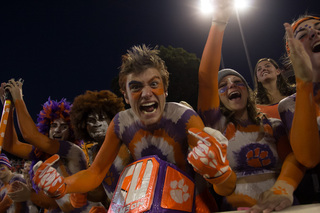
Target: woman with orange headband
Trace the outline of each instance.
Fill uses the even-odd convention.
[[[287,36],[286,35],[287,60],[290,65],[292,65],[295,73],[297,86],[297,93],[283,100],[279,104],[279,112],[282,120],[290,134],[290,141],[294,154],[299,162],[308,168],[313,168],[320,164],[320,159],[319,120],[319,103],[320,61],[320,18],[313,16],[302,16],[291,25],[287,23],[284,24]],[[310,176],[310,181],[302,181],[310,184],[317,176],[316,184],[319,184],[320,171],[319,167],[309,171],[305,174]],[[312,193],[308,189],[307,197]],[[317,199],[319,203],[319,198],[315,198]]]

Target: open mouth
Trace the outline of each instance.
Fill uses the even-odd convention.
[[[315,52],[320,52],[320,41],[319,41],[313,45],[312,51]]]
[[[237,91],[233,91],[235,92],[231,92],[228,96],[229,100],[232,100],[237,98],[241,98],[241,93]]]
[[[62,138],[62,136],[53,136],[53,139],[57,140],[61,140]]]
[[[265,71],[261,73],[261,77],[262,76],[269,74],[269,72],[267,71]]]
[[[151,103],[146,103],[141,105],[140,107],[140,111],[144,113],[145,114],[147,114],[152,113],[156,111],[158,107],[158,103],[154,102],[149,102]]]

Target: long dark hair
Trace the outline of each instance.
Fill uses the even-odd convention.
[[[279,65],[276,62],[276,61],[270,58],[263,58],[257,61],[254,71],[255,79],[254,77],[255,88],[254,92],[256,97],[256,103],[259,104],[263,104],[267,105],[271,103],[271,102],[268,95],[270,95],[266,89],[263,86],[261,82],[258,82],[256,72],[257,74],[257,67],[259,63],[263,61],[267,61],[271,63],[276,69],[280,69]],[[277,88],[280,92],[281,95],[286,96],[292,95],[296,91],[295,87],[296,86],[291,84],[283,77],[282,72],[277,76],[277,83],[276,81]]]

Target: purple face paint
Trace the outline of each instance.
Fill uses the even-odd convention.
[[[219,88],[218,92],[221,94],[226,92],[228,88],[228,86],[223,86],[225,87]],[[246,87],[246,85],[245,84],[241,82],[238,82],[233,84],[236,86],[239,87]]]

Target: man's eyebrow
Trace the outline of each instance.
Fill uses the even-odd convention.
[[[127,84],[130,86],[136,84],[143,84],[139,81],[138,81],[132,80],[134,81],[131,81]]]
[[[155,76],[148,81],[151,82],[156,79],[159,79],[160,81],[161,77],[157,76]]]

